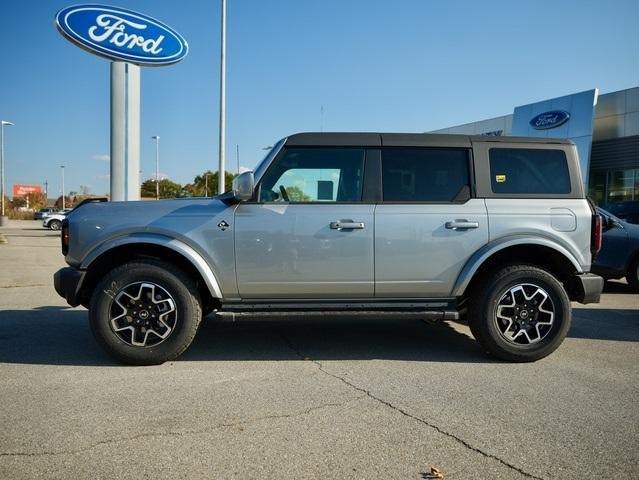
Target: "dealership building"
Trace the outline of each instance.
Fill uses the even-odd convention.
[[[449,133],[453,134],[530,136],[556,138],[569,138],[576,144],[579,151],[582,175],[590,196],[598,204],[619,201],[639,200],[639,87],[599,95],[595,89],[515,107],[512,114],[437,130],[431,133]]]

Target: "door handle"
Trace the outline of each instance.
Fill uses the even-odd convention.
[[[362,222],[354,222],[351,220],[342,220],[338,221],[330,222],[329,226],[331,229],[340,230],[365,229],[365,224]]]
[[[445,222],[445,228],[454,230],[461,229],[459,230],[466,229],[473,229],[479,227],[479,222],[474,221],[470,221],[463,219],[456,219],[456,220]]]

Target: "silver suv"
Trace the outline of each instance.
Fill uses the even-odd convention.
[[[508,361],[533,361],[548,355],[561,344],[571,325],[571,301],[598,302],[603,286],[602,278],[589,273],[592,259],[601,243],[601,221],[585,196],[575,145],[567,140],[426,134],[304,133],[281,139],[254,171],[236,177],[232,191],[215,198],[166,200],[157,202],[89,203],[77,207],[63,223],[62,246],[68,266],[54,276],[55,290],[73,306],[81,304],[89,308],[90,325],[98,343],[119,360],[133,364],[155,364],[176,358],[191,344],[203,316],[214,311],[220,315],[409,315],[426,319],[466,319],[475,338],[490,354]]]

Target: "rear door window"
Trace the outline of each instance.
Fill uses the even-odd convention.
[[[566,194],[571,193],[570,176],[565,152],[561,150],[545,149],[503,148],[490,148],[489,154],[492,193],[503,194]]]
[[[445,148],[385,148],[382,154],[382,176],[383,198],[384,202],[440,202],[465,201],[470,197],[470,179],[468,153],[467,149]]]

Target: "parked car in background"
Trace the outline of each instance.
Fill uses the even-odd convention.
[[[595,258],[592,267],[593,272],[607,279],[614,279],[626,277],[629,284],[635,291],[639,291],[639,225],[629,223],[598,207],[598,213],[602,216],[603,228],[603,237],[602,248]]]
[[[42,208],[35,212],[34,211],[33,219],[36,220],[41,220],[52,214],[56,212],[56,208],[50,208],[46,207],[48,208]]]
[[[50,215],[43,219],[43,228],[48,228],[52,230],[60,230],[62,226],[62,223],[66,216],[69,212],[58,212]]]
[[[618,218],[632,224],[639,224],[639,201],[625,201],[621,202],[612,202],[603,206],[603,209]]]

